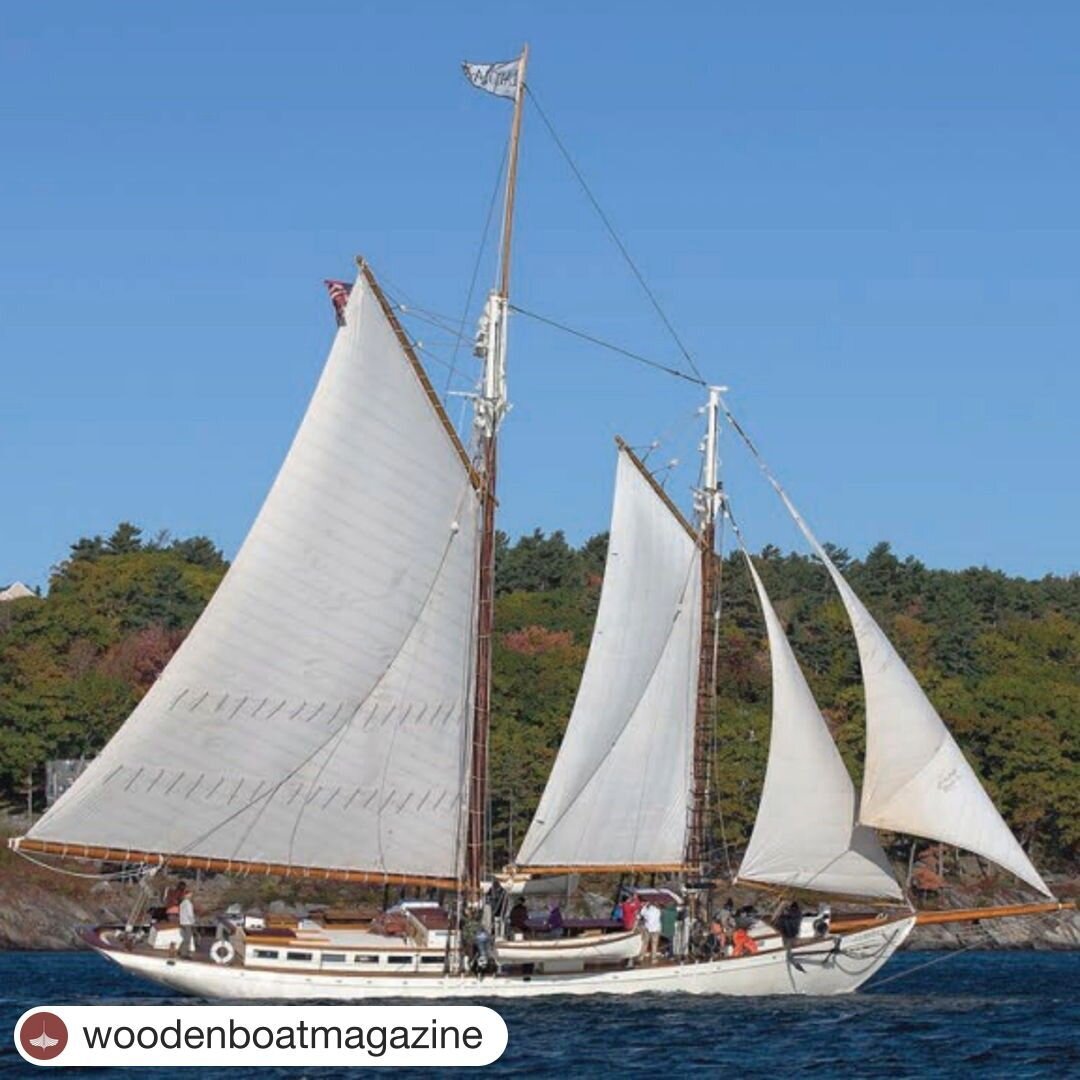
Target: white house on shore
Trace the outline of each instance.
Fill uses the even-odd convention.
[[[35,592],[21,582],[17,581],[7,586],[0,587],[0,602],[10,601],[35,596]]]

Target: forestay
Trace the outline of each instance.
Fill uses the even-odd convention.
[[[536,813],[517,858],[519,866],[653,866],[681,864],[684,859],[702,612],[700,550],[696,539],[625,450],[620,449],[608,554],[596,624],[580,687],[559,753]]]
[[[977,853],[1007,869],[1045,895],[1052,894],[1010,830],[921,687],[783,491],[779,491],[789,511],[832,577],[854,629],[866,695],[867,748],[859,819],[863,824],[933,839]]]
[[[856,796],[852,781],[800,668],[752,560],[744,553],[766,623],[772,668],[772,727],[765,781],[753,832],[738,873],[739,879],[859,897],[902,899],[901,891],[873,830],[856,823]]]
[[[32,839],[253,862],[455,878],[458,872],[460,805],[471,696],[479,505],[466,460],[367,270],[354,287],[313,399],[277,479],[231,569],[185,643],[122,728],[77,783],[29,833]]]

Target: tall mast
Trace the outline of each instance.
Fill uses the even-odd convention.
[[[720,509],[721,492],[719,478],[718,421],[721,387],[710,387],[706,409],[706,435],[702,449],[704,457],[703,480],[699,501],[703,599],[697,699],[692,758],[692,784],[685,861],[688,869],[699,874],[705,872],[708,844],[708,824],[707,815],[711,781],[711,735],[715,709],[715,678],[718,610],[717,599],[717,566],[714,552],[717,515]]]
[[[497,285],[488,298],[484,315],[482,353],[484,361],[483,391],[476,404],[476,422],[479,432],[478,454],[483,478],[478,585],[476,679],[468,791],[468,809],[465,865],[467,894],[472,900],[478,899],[486,867],[486,826],[488,751],[491,709],[492,637],[494,610],[494,570],[497,457],[497,434],[500,423],[507,410],[506,375],[507,330],[513,223],[528,48],[526,44],[520,57],[509,148]]]

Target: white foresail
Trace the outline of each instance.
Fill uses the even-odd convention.
[[[928,698],[891,643],[866,609],[785,494],[780,492],[786,506],[834,581],[854,630],[866,695],[867,746],[859,819],[863,824],[929,838],[972,851],[1000,865],[1047,896],[1051,892],[1012,833]]]
[[[581,684],[556,762],[516,862],[523,866],[637,866],[682,864],[685,848],[702,611],[700,546],[624,450],[620,450],[608,554],[597,619]]]
[[[853,896],[900,899],[903,895],[873,830],[856,824],[856,794],[849,775],[772,606],[757,571],[747,553],[746,560],[765,620],[772,664],[772,726],[766,775],[753,832],[738,873],[740,879]]]
[[[364,271],[357,280],[313,399],[280,472],[235,562],[185,643],[118,733],[68,793],[30,830],[30,839],[240,861],[455,878],[459,867],[460,803],[471,700],[479,503],[459,445],[432,404],[429,387],[399,339],[374,284]]]

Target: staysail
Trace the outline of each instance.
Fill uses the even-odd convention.
[[[859,819],[865,825],[925,837],[972,851],[1000,865],[1048,897],[1051,892],[1012,833],[930,701],[891,643],[866,609],[782,489],[775,485],[789,512],[819,558],[823,561],[838,591],[852,626],[860,659],[866,699],[867,746]]]
[[[765,781],[752,835],[738,872],[738,879],[850,896],[902,899],[902,892],[873,830],[857,823],[855,788],[792,650],[755,566],[744,548],[744,554],[766,623],[772,668],[772,727]]]
[[[413,877],[456,881],[461,866],[462,793],[472,694],[479,502],[469,462],[374,278],[365,267],[355,283],[314,397],[275,483],[230,570],[190,635],[121,729],[76,783],[20,842],[25,849],[78,852],[85,847],[210,860],[216,868],[270,872],[356,872],[376,880]]]
[[[518,867],[660,868],[681,866],[684,857],[698,671],[702,605],[700,546],[696,537],[625,447],[620,448],[607,562],[595,628],[580,687],[556,762],[517,858]]]

